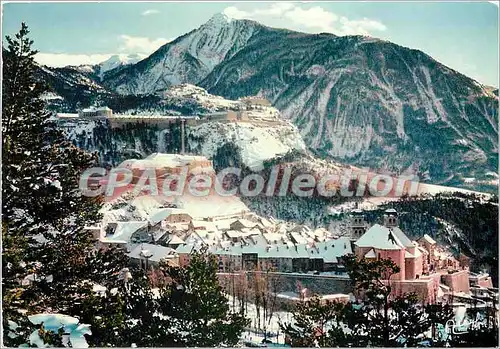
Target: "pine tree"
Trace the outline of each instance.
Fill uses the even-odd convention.
[[[36,79],[34,57],[36,51],[31,48],[32,42],[28,37],[29,31],[24,22],[14,38],[6,36],[7,48],[3,50],[2,157],[2,240],[3,245],[2,270],[3,319],[5,344],[14,345],[24,342],[28,333],[25,315],[41,312],[61,313],[82,318],[82,304],[93,295],[93,283],[115,274],[123,267],[124,259],[117,259],[117,252],[95,252],[93,235],[83,226],[96,223],[99,219],[100,199],[82,196],[79,187],[79,177],[82,172],[96,163],[96,156],[82,151],[69,142],[51,119],[51,114],[45,111],[41,96],[46,87]],[[9,321],[16,323],[18,336],[13,338],[6,336],[9,332]]]
[[[453,315],[451,306],[444,304],[436,304],[422,305],[414,294],[408,294],[397,297],[391,295],[391,285],[385,281],[400,270],[391,260],[380,259],[375,261],[358,260],[353,256],[348,256],[344,261],[358,297],[358,301],[345,304],[328,302],[321,303],[318,297],[298,304],[293,312],[293,322],[280,325],[293,346],[303,347],[317,345],[321,346],[364,347],[370,346],[393,347],[403,346],[412,347],[423,345],[425,341],[428,346],[442,346],[445,342],[439,341],[436,335],[427,338],[426,334],[439,324],[444,325]]]
[[[351,331],[349,341],[353,346],[417,346],[425,340],[432,344],[434,338],[429,338],[424,335],[438,324],[446,323],[453,315],[451,307],[445,304],[422,305],[416,294],[410,293],[395,297],[391,294],[392,290],[391,283],[386,281],[401,270],[392,260],[386,259],[371,261],[363,259],[358,260],[355,256],[348,256],[344,261],[350,277],[355,287],[355,292],[360,296],[361,301],[355,304],[348,304],[343,311],[343,319]]]
[[[292,323],[284,323],[280,324],[281,329],[288,338],[292,347],[314,347],[316,344],[322,347],[346,346],[348,343],[340,322],[344,305],[340,303],[331,301],[322,302],[318,296],[313,296],[311,299],[298,303],[292,313],[294,322]]]
[[[192,255],[189,266],[184,268],[164,266],[165,275],[169,277],[171,281],[169,285],[160,289],[159,310],[164,320],[164,327],[167,331],[154,346],[183,346],[208,347],[219,346],[223,344],[232,346],[237,343],[244,328],[248,323],[247,319],[241,314],[231,312],[229,302],[221,287],[216,273],[218,269],[216,261],[213,257],[203,252]]]

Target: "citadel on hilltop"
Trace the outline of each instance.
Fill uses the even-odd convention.
[[[192,114],[192,115],[173,113],[156,113],[152,115],[116,114],[107,106],[99,107],[93,106],[79,110],[78,114],[58,113],[57,120],[61,123],[80,121],[85,121],[100,120],[108,122],[111,128],[121,128],[126,125],[143,123],[161,128],[168,128],[170,124],[181,122],[190,125],[195,125],[206,122],[243,122],[260,124],[265,125],[272,125],[280,122],[278,110],[273,107],[269,101],[261,97],[251,96],[242,98],[237,101],[226,100],[220,97],[209,95],[205,90],[189,84],[184,85],[176,86],[165,92],[165,100],[184,103],[192,101],[205,106],[213,111]]]

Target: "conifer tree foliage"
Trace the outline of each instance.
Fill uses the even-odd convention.
[[[161,342],[154,344],[158,346],[167,346],[210,347],[224,345],[232,346],[237,343],[244,328],[248,324],[248,320],[240,313],[231,312],[227,297],[224,293],[217,276],[218,265],[214,257],[203,252],[192,255],[188,267],[176,267],[164,266],[164,272],[170,279],[169,284],[160,289],[160,296],[158,300],[160,314],[164,320],[164,327],[166,331]]]
[[[322,302],[318,296],[314,296],[310,299],[298,304],[293,311],[293,315],[294,323],[286,323],[280,324],[280,326],[289,339],[290,343],[293,347],[313,347],[318,346],[322,347],[343,346],[347,346],[348,343],[342,327],[341,316],[342,316],[343,304],[331,301]]]
[[[443,325],[453,316],[452,307],[448,304],[422,304],[414,293],[410,293],[395,297],[392,294],[391,278],[401,270],[391,259],[380,259],[372,261],[363,259],[358,259],[354,256],[344,257],[345,264],[350,277],[355,286],[355,290],[361,297],[361,301],[356,304],[350,303],[344,308],[344,318],[349,328],[353,329],[350,340],[356,345],[389,346],[417,346],[435,342],[437,338],[430,338],[425,334],[439,323]]]
[[[400,271],[392,260],[381,259],[373,261],[359,260],[354,256],[350,256],[345,259],[345,263],[359,301],[344,304],[333,302],[320,302],[319,298],[313,298],[297,305],[293,313],[293,322],[281,324],[281,328],[290,340],[292,346],[321,346],[364,347],[368,346],[389,347],[441,346],[445,344],[433,330],[439,325],[443,327],[453,314],[451,306],[447,304],[421,304],[415,294],[409,294],[393,297],[390,282],[384,282]]]
[[[25,342],[25,335],[30,332],[22,328],[26,321],[25,315],[42,312],[62,313],[72,316],[82,317],[82,301],[92,295],[92,282],[102,281],[105,275],[115,275],[123,266],[123,260],[117,259],[117,252],[95,252],[93,236],[84,226],[94,224],[99,218],[100,199],[82,196],[79,187],[79,175],[96,162],[95,156],[84,152],[71,144],[53,122],[40,97],[46,88],[35,78],[34,55],[38,52],[31,48],[33,41],[28,38],[29,28],[23,23],[19,32],[13,37],[6,36],[7,47],[3,47],[2,130],[2,299],[4,334],[9,331],[9,321],[16,322],[18,336],[4,337],[8,345]]]

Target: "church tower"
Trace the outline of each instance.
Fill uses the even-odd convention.
[[[384,226],[391,228],[398,227],[399,225],[398,217],[397,215],[397,211],[394,209],[387,209],[384,214],[383,219],[384,217]]]
[[[351,240],[358,240],[366,231],[367,226],[365,220],[362,210],[358,209],[355,210],[351,212],[350,223]]]

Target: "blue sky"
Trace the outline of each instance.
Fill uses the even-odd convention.
[[[223,12],[234,18],[249,18],[270,26],[283,27],[306,32],[331,32],[338,35],[363,34],[385,39],[401,45],[422,50],[441,62],[485,84],[498,86],[498,24],[498,5],[486,2],[382,2],[252,3],[223,2],[209,3],[15,3],[3,4],[3,34],[11,34],[17,31],[22,20],[30,27],[35,44],[40,53],[37,58],[41,63],[57,66],[69,64],[98,63],[113,54],[141,53],[149,54],[163,44],[201,25],[217,12]]]

